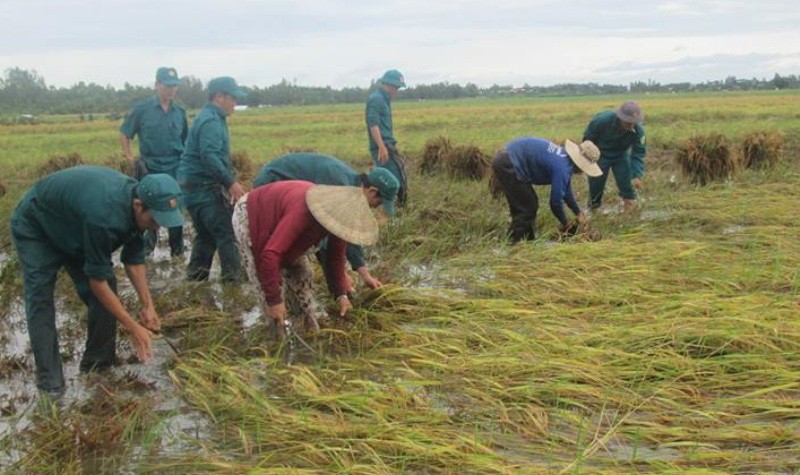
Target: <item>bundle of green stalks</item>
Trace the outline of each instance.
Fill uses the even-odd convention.
[[[231,166],[235,173],[237,181],[247,188],[249,189],[253,179],[258,171],[258,167],[250,157],[248,152],[245,150],[231,152],[230,158]]]
[[[36,174],[39,178],[63,169],[69,168],[80,165],[87,164],[79,153],[72,153],[67,155],[50,157],[50,159],[38,168]]]
[[[684,174],[689,179],[691,183],[703,186],[710,182],[725,180],[730,178],[737,168],[737,162],[728,139],[722,134],[711,134],[690,137],[679,149],[676,159]]]
[[[742,161],[745,168],[757,168],[774,167],[781,158],[783,154],[784,144],[784,139],[781,133],[761,131],[749,134],[744,137],[742,145]]]
[[[420,154],[421,158],[420,165],[420,172],[423,174],[433,174],[438,173],[444,170],[447,162],[447,157],[453,147],[451,140],[443,136],[439,136],[427,141],[424,145]]]

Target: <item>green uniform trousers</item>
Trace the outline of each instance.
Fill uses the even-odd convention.
[[[226,282],[240,282],[243,278],[240,255],[237,246],[232,224],[232,207],[224,201],[224,197],[219,193],[208,193],[210,199],[194,200],[188,200],[186,207],[191,217],[196,233],[194,240],[187,272],[187,279],[198,281],[207,280],[214,255],[218,250],[221,268],[221,279]]]
[[[88,328],[84,354],[80,363],[80,369],[85,372],[95,369],[104,369],[111,366],[115,360],[117,321],[100,303],[90,289],[88,276],[83,272],[84,260],[68,256],[55,248],[32,216],[33,211],[30,206],[15,210],[11,220],[11,230],[12,240],[17,250],[24,281],[27,326],[35,362],[37,388],[43,391],[58,392],[65,390],[65,385],[59,349],[54,294],[58,271],[64,267],[73,281],[80,298],[87,306]],[[116,294],[116,278],[107,282]]]
[[[603,173],[600,177],[588,177],[589,191],[590,196],[589,203],[589,208],[596,208],[601,206],[605,186],[609,171],[613,171],[614,177],[620,196],[624,199],[636,199],[637,195],[632,183],[633,175],[630,158],[627,154],[626,156],[613,159],[606,159],[602,156],[597,162]]]

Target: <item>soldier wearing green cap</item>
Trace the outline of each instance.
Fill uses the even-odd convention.
[[[59,351],[54,293],[57,276],[61,267],[66,268],[80,297],[88,308],[88,328],[86,345],[79,368],[84,372],[108,368],[115,360],[117,321],[127,329],[140,362],[146,362],[151,356],[151,330],[159,329],[160,321],[148,288],[144,263],[143,231],[183,225],[179,202],[180,188],[173,178],[165,174],[149,174],[139,182],[110,168],[92,166],[79,166],[56,172],[41,179],[25,194],[13,212],[10,223],[12,240],[17,251],[24,282],[27,325],[35,362],[38,388],[43,393],[57,398],[63,393],[65,386]],[[141,304],[140,323],[133,318],[116,295],[116,283],[111,254],[120,247],[122,263]]]
[[[601,154],[598,163],[603,173],[596,177],[588,177],[590,198],[589,207],[593,209],[600,207],[609,170],[613,172],[618,189],[626,210],[632,209],[636,205],[637,191],[641,188],[645,170],[644,159],[646,151],[645,140],[645,131],[643,127],[644,114],[639,104],[633,101],[624,102],[617,110],[609,110],[598,113],[587,126],[582,139],[592,141],[600,150]]]
[[[185,110],[175,100],[180,80],[174,67],[159,67],[156,73],[156,96],[138,103],[133,108],[126,116],[120,129],[123,155],[132,161],[131,142],[138,135],[140,160],[137,164],[137,178],[141,179],[146,173],[165,173],[175,178],[188,132],[188,123]],[[183,226],[169,228],[169,243],[172,256],[183,255]],[[157,240],[157,234],[148,231],[145,235],[147,252],[151,252],[154,248]]]
[[[231,221],[233,205],[244,193],[242,185],[237,182],[230,160],[230,141],[226,118],[234,113],[237,102],[246,98],[246,94],[231,77],[219,77],[210,80],[207,87],[209,101],[198,114],[190,129],[185,151],[181,158],[178,173],[178,180],[184,191],[184,203],[191,216],[196,233],[187,272],[187,279],[196,281],[207,280],[214,255],[218,251],[220,260],[222,281],[237,282],[242,279],[242,268]]]
[[[388,168],[400,182],[400,188],[398,192],[398,204],[405,204],[407,193],[407,180],[405,168],[405,160],[399,152],[397,146],[397,141],[394,136],[392,119],[391,102],[397,96],[399,89],[406,86],[403,76],[398,70],[387,70],[379,81],[379,85],[374,92],[370,94],[366,106],[365,116],[370,153],[376,166]]]
[[[317,184],[361,187],[364,192],[371,207],[382,206],[388,216],[394,214],[394,202],[400,184],[392,173],[385,168],[377,167],[366,174],[361,174],[337,158],[319,153],[289,153],[276,158],[263,166],[253,182],[254,188],[273,182],[291,180],[302,180]],[[363,247],[348,243],[346,249],[346,257],[353,270],[357,272],[366,286],[375,289],[383,284],[373,276],[366,265]],[[327,261],[327,240],[316,254],[321,264]],[[333,280],[323,265],[329,289],[333,292]],[[354,292],[352,282],[348,282],[348,292]]]

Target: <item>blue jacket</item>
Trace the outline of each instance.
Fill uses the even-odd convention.
[[[573,164],[563,147],[543,138],[526,137],[513,140],[506,145],[506,149],[517,176],[521,181],[535,185],[551,185],[550,208],[555,217],[565,226],[568,222],[562,206],[566,204],[576,215],[581,212],[571,188],[571,178],[573,174]]]

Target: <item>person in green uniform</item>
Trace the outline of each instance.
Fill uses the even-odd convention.
[[[406,86],[403,75],[397,70],[390,70],[385,72],[379,81],[379,85],[374,92],[369,95],[366,105],[365,116],[370,153],[376,166],[388,168],[400,182],[400,188],[398,192],[398,205],[404,205],[407,197],[407,179],[405,167],[405,160],[398,150],[397,141],[393,133],[391,102],[397,96],[399,89]]]
[[[207,280],[214,255],[218,250],[221,268],[221,277],[224,282],[238,282],[242,280],[242,269],[231,221],[233,205],[245,193],[242,185],[237,182],[230,160],[230,141],[226,118],[233,114],[237,102],[245,99],[246,95],[232,77],[217,77],[208,82],[209,101],[198,114],[190,129],[185,151],[181,158],[178,170],[178,181],[182,186],[184,204],[189,212],[196,234],[187,271],[187,279],[195,281]]]
[[[138,135],[140,162],[143,166],[136,166],[138,180],[148,173],[164,173],[176,178],[177,170],[188,132],[188,123],[185,110],[175,102],[180,80],[175,69],[171,67],[159,67],[156,73],[156,96],[137,103],[126,116],[120,128],[123,154],[129,161],[133,161],[130,142]],[[179,256],[183,254],[183,226],[168,229],[171,256]],[[147,231],[145,235],[146,249],[148,253],[152,252],[157,242],[157,233]]]
[[[151,174],[138,181],[112,169],[95,166],[78,166],[56,172],[41,179],[23,196],[13,212],[10,220],[11,236],[18,255],[24,282],[27,325],[35,362],[37,388],[44,393],[56,398],[63,394],[65,384],[59,352],[54,293],[59,268],[64,267],[71,278],[81,299],[87,305],[88,327],[86,344],[80,365],[81,371],[102,370],[112,365],[115,360],[117,321],[127,329],[140,362],[146,362],[151,356],[151,330],[160,329],[160,321],[148,288],[144,262],[143,231],[182,225],[183,221],[179,203],[180,188],[173,178],[165,174]],[[138,322],[134,319],[116,295],[116,281],[112,261],[112,252],[122,247],[120,259],[142,306]]]
[[[645,170],[644,159],[646,151],[645,142],[645,131],[643,127],[644,114],[637,102],[629,101],[624,103],[616,110],[609,110],[598,113],[590,122],[584,131],[583,140],[594,142],[601,152],[598,164],[603,172],[600,176],[588,178],[590,196],[589,207],[593,209],[599,208],[602,203],[604,189],[609,170],[613,171],[615,181],[626,210],[632,209],[636,204],[637,190],[641,189]]]
[[[356,186],[366,188],[369,204],[376,206],[381,205],[389,217],[394,213],[394,201],[400,184],[393,174],[385,168],[377,167],[367,174],[361,174],[337,158],[323,154],[302,152],[287,154],[276,158],[263,166],[254,180],[253,188],[278,181],[301,180],[323,185]],[[373,289],[381,286],[382,282],[373,276],[366,264],[363,247],[348,243],[346,247],[346,257],[353,270],[356,271],[366,286]],[[324,240],[324,244],[316,254],[320,262],[326,262],[327,246]],[[333,290],[333,282],[325,266],[322,266],[329,289]],[[353,282],[348,281],[348,292],[354,292]]]

